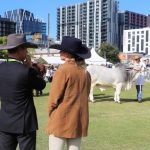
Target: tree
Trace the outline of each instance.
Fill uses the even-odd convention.
[[[107,60],[108,61],[112,63],[116,63],[121,61],[119,59],[118,56],[119,52],[120,52],[118,48],[115,47],[108,43],[102,43],[99,50],[98,54],[102,57],[106,58]]]
[[[2,44],[6,44],[7,40],[7,36],[2,36],[4,37],[0,37],[0,46]]]
[[[0,45],[6,44],[7,42],[7,36],[2,36],[4,37],[0,37]],[[6,58],[7,56],[7,51],[5,50],[1,50],[0,53],[0,58]]]
[[[37,61],[37,62],[41,64],[47,64],[47,62],[41,57],[35,60]]]
[[[28,48],[28,54],[32,57],[34,57],[35,49],[36,48]]]
[[[7,50],[1,50],[0,53],[0,58],[7,58],[8,57],[8,53]]]

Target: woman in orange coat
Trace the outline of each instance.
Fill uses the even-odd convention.
[[[58,43],[50,47],[60,50],[60,58],[66,62],[61,65],[55,73],[52,83],[48,101],[48,110],[49,116],[48,121],[47,132],[49,135],[49,150],[62,150],[66,141],[68,150],[80,150],[81,137],[87,136],[88,126],[89,121],[88,100],[90,89],[91,82],[91,78],[85,67],[85,63],[84,59],[90,58],[91,54],[90,50],[85,46],[82,43],[79,39],[67,36],[64,36],[60,45]]]

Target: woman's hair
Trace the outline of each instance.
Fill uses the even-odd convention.
[[[85,60],[82,58],[76,55],[72,54],[68,52],[67,51],[68,55],[67,62],[75,62],[77,65],[85,68],[86,67]]]
[[[75,61],[77,65],[84,67],[86,66],[85,61],[83,58],[77,56],[73,57],[75,58]]]

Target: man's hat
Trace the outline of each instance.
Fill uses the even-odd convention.
[[[33,43],[29,42],[26,41],[26,38],[24,34],[10,34],[9,36],[8,34],[7,40],[7,44],[5,45],[0,45],[0,50],[2,50],[7,49],[7,50],[15,48],[21,46],[28,48],[37,48],[37,45]]]
[[[64,36],[62,39],[62,40],[61,44],[55,44],[49,47],[52,48],[62,51],[65,51],[77,56],[82,58],[85,59],[86,59],[91,57],[91,53],[90,49],[83,44],[82,45],[82,41],[80,39],[68,36]]]

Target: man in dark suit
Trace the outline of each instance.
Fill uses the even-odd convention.
[[[8,59],[4,62],[0,64],[0,150],[15,150],[19,143],[20,150],[36,150],[36,131],[38,128],[37,117],[33,99],[32,89],[40,90],[44,89],[46,84],[44,80],[39,76],[35,69],[28,66],[23,63],[26,58],[27,54],[27,48],[35,48],[37,45],[30,43],[26,41],[25,35],[21,34],[12,34],[8,36],[7,45],[0,46],[0,50],[4,49],[8,49]]]

